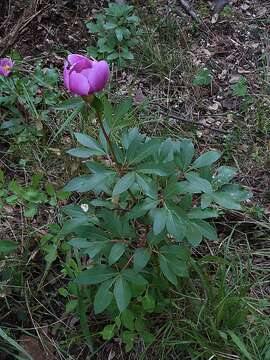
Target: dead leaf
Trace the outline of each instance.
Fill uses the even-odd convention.
[[[240,75],[234,75],[230,78],[229,82],[230,84],[237,83],[240,79]]]
[[[40,344],[39,340],[33,337],[25,335],[22,335],[20,339],[20,344],[25,350],[25,351],[29,353],[33,359],[34,360],[55,360],[55,358],[51,350],[45,350],[41,344]],[[22,357],[24,356],[22,353],[18,354]]]
[[[141,89],[140,88],[136,90],[134,97],[134,102],[135,104],[139,104],[144,102],[146,98]]]
[[[208,106],[208,109],[212,111],[217,111],[221,105],[219,102],[214,102],[214,103]]]

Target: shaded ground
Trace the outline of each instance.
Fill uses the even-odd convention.
[[[217,24],[211,24],[210,6],[203,1],[194,1],[194,7],[206,22],[201,28],[193,22],[172,1],[168,7],[167,1],[141,3],[139,10],[145,29],[145,40],[143,46],[137,49],[137,61],[128,69],[114,74],[121,87],[110,96],[115,100],[127,95],[132,90],[137,108],[136,112],[139,118],[139,125],[149,132],[191,137],[197,142],[200,150],[211,147],[223,149],[226,161],[239,168],[239,180],[252,189],[255,195],[250,207],[260,204],[264,207],[263,219],[251,220],[249,227],[237,229],[237,244],[228,245],[228,252],[234,251],[244,257],[247,250],[246,243],[247,239],[253,268],[250,272],[251,277],[263,274],[264,283],[252,289],[254,297],[270,296],[270,278],[268,273],[264,274],[265,268],[269,267],[269,224],[262,228],[259,222],[268,224],[270,208],[270,169],[269,74],[270,31],[269,24],[270,6],[269,1],[233,1],[233,7],[222,14]],[[64,285],[65,281],[57,266],[50,273],[41,291],[35,291],[42,276],[42,254],[35,251],[36,242],[46,231],[41,224],[54,222],[59,215],[49,208],[32,222],[23,218],[22,211],[18,209],[7,209],[5,220],[0,224],[1,234],[16,238],[19,242],[28,241],[26,234],[31,233],[31,242],[27,256],[18,260],[16,269],[23,272],[27,280],[25,288],[12,295],[9,300],[15,310],[6,311],[0,318],[2,324],[9,326],[20,319],[20,327],[36,332],[51,355],[45,355],[50,359],[56,358],[85,359],[87,351],[78,335],[78,319],[64,313],[63,300],[55,289]],[[67,1],[34,1],[30,4],[19,0],[10,2],[6,0],[0,4],[0,12],[3,16],[0,28],[0,54],[7,54],[14,48],[31,64],[35,58],[43,58],[47,66],[52,64],[61,69],[66,51],[77,52],[94,40],[86,31],[83,20],[90,19],[92,12],[102,8],[103,1]],[[213,77],[212,86],[199,87],[191,84],[199,68],[208,68]],[[226,239],[235,224],[247,220],[236,214],[232,219],[225,219],[219,224],[221,239]],[[247,79],[248,96],[252,101],[247,104],[245,98],[233,95],[232,86],[238,82],[241,75]],[[103,345],[99,359],[115,358],[115,354],[119,354],[120,344],[116,342]],[[219,243],[211,245],[210,254],[217,255],[221,251]],[[56,183],[64,181],[59,175],[49,173]],[[20,337],[21,332],[15,329],[15,334],[23,343],[31,340]],[[37,344],[31,344],[31,348],[42,354]],[[25,176],[11,171],[10,176]],[[9,290],[6,286],[3,294],[9,296]],[[148,357],[157,359],[154,351]],[[1,354],[0,359],[7,360],[8,356]],[[143,351],[138,343],[137,353]],[[206,249],[199,249],[197,253],[204,253]],[[128,358],[136,358],[136,352]]]

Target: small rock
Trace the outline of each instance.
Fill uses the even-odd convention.
[[[237,83],[240,79],[240,75],[234,75],[230,78],[229,82],[230,84]]]
[[[247,4],[243,4],[240,6],[243,11],[247,11],[249,9],[249,5]]]

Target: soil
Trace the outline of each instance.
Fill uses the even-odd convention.
[[[209,68],[213,76],[212,88],[199,88],[192,85],[192,79],[186,76],[181,65],[162,77],[141,66],[135,78],[131,67],[118,75],[120,87],[119,93],[124,95],[129,93],[128,85],[134,90],[138,104],[148,98],[156,118],[168,118],[168,126],[177,134],[189,134],[195,131],[195,135],[202,151],[205,147],[224,148],[224,144],[230,148],[230,160],[234,160],[240,171],[239,180],[253,190],[255,196],[251,204],[262,204],[270,214],[270,174],[269,100],[270,27],[269,23],[270,11],[270,0],[232,0],[233,12],[221,17],[216,24],[211,24],[211,12],[207,1],[190,1],[197,12],[208,10],[204,17],[204,24],[200,29],[178,6],[174,12],[171,5],[175,5],[176,1],[160,1],[157,8],[152,6],[153,1],[141,1],[139,10],[145,24],[148,24],[148,15],[154,18],[153,23],[165,15],[180,22],[182,33],[175,43],[175,47],[188,54],[192,67]],[[32,62],[41,57],[46,65],[52,65],[61,69],[66,52],[79,52],[93,41],[85,26],[85,21],[91,18],[92,14],[102,8],[108,2],[100,0],[2,0],[0,6],[0,57],[7,55],[12,51],[16,51],[27,61]],[[58,321],[65,323],[64,328],[67,332],[78,325],[78,320],[71,316],[61,319],[62,306],[60,298],[47,288],[42,295],[47,308],[39,307],[34,317],[39,319],[41,325]],[[241,76],[246,76],[248,89],[254,100],[254,104],[243,113],[237,112],[243,100],[231,94],[231,85],[237,82]],[[19,209],[17,214],[10,214],[11,221],[4,222],[4,231],[10,232],[10,226],[14,228],[23,221]],[[101,358],[108,358],[114,351],[110,344],[105,346]],[[63,336],[43,329],[42,336],[54,339]],[[269,131],[263,131],[259,127],[259,121],[265,121],[269,127]],[[186,37],[193,26],[197,29],[192,39]],[[258,105],[262,110],[264,117],[268,116],[268,120],[258,118]],[[258,150],[260,154],[260,160],[256,162],[252,157]],[[36,283],[35,274],[30,273],[29,281]],[[42,351],[36,342],[32,346],[37,352]],[[31,328],[33,322],[28,319],[25,324]],[[4,152],[5,144],[0,143],[0,151]],[[34,253],[30,260],[38,260]],[[31,288],[23,290],[31,295]],[[0,360],[8,359],[0,354]],[[21,309],[18,303],[18,315]],[[51,316],[52,312],[58,316]],[[51,279],[53,288],[53,275]],[[191,46],[186,45],[191,41]]]

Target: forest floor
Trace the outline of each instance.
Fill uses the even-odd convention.
[[[0,240],[15,240],[19,245],[18,253],[0,259],[0,327],[20,344],[35,360],[76,359],[192,359],[270,359],[270,322],[268,318],[270,306],[270,73],[270,4],[268,0],[233,0],[231,6],[224,9],[216,23],[211,23],[211,7],[207,1],[193,1],[194,8],[204,21],[200,26],[183,12],[177,1],[134,1],[144,31],[143,40],[136,48],[134,61],[124,70],[113,69],[112,78],[117,87],[111,85],[108,96],[116,103],[131,95],[133,103],[133,114],[130,122],[149,134],[192,139],[201,153],[205,148],[221,150],[226,163],[238,169],[237,180],[254,193],[244,214],[235,211],[218,222],[220,241],[196,248],[195,255],[200,253],[224,257],[232,263],[233,270],[229,282],[233,291],[247,289],[247,297],[260,301],[261,306],[256,308],[262,319],[248,317],[240,330],[241,338],[232,336],[221,344],[211,332],[210,326],[201,337],[194,330],[201,320],[199,312],[196,321],[188,319],[183,330],[180,325],[173,322],[174,312],[169,316],[156,321],[158,327],[154,344],[147,349],[140,343],[126,356],[120,341],[99,342],[100,350],[91,358],[80,334],[78,318],[65,310],[65,298],[59,295],[58,289],[65,286],[66,281],[61,269],[61,260],[54,262],[47,272],[42,245],[43,237],[58,230],[50,226],[61,221],[61,207],[68,199],[59,198],[57,203],[41,202],[37,215],[32,218],[24,217],[24,203],[15,206],[6,204],[0,210]],[[0,56],[21,57],[20,67],[25,74],[32,74],[38,61],[45,67],[58,69],[61,73],[66,52],[83,53],[86,47],[95,44],[95,37],[88,32],[85,23],[106,5],[107,1],[42,1],[6,0],[0,4]],[[66,153],[72,142],[71,129],[85,129],[81,117],[66,121],[70,113],[66,112],[62,118],[54,117],[44,129],[46,135],[30,143],[15,141],[0,132],[0,167],[8,182],[15,179],[23,186],[32,183],[34,174],[41,173],[45,182],[51,183],[56,191],[60,190],[70,177],[79,172],[79,165],[71,162]],[[0,342],[0,360],[18,359],[19,354],[9,341]],[[211,86],[199,86],[196,80],[201,76],[203,82],[210,73],[212,78]],[[97,333],[107,321],[102,319],[92,325]],[[261,345],[252,332],[251,327],[256,328],[256,334],[266,342]],[[181,342],[182,331],[190,337],[187,343]],[[0,101],[0,123],[6,115]],[[208,314],[204,318],[202,326],[212,317]],[[14,283],[9,280],[15,273],[17,278]],[[199,291],[197,295],[203,299],[203,293]],[[207,74],[200,71],[207,68]],[[72,194],[72,200],[79,200]]]

